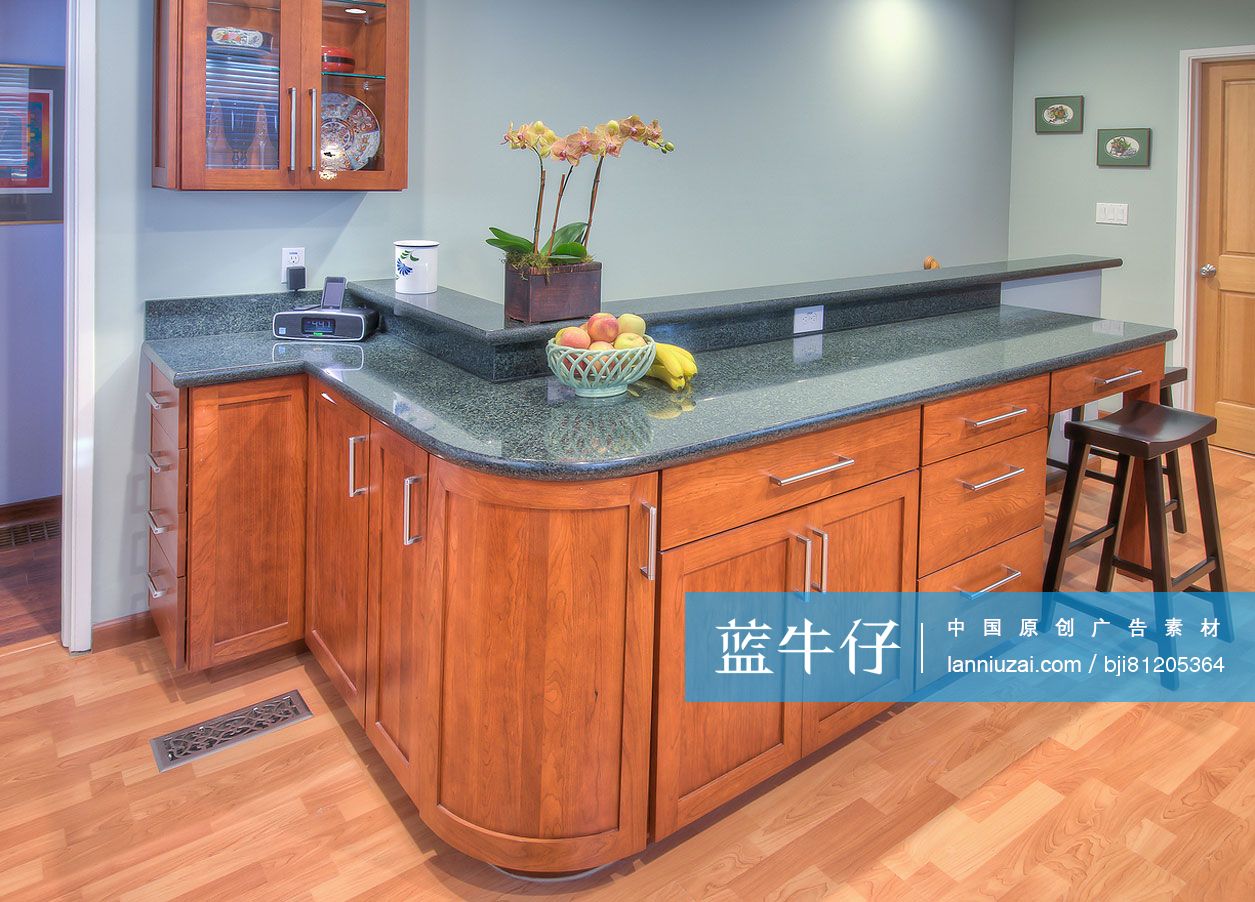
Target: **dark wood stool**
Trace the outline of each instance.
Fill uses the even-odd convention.
[[[1174,450],[1164,457],[1163,472],[1167,479],[1168,493],[1165,502],[1165,512],[1172,514],[1173,527],[1176,532],[1183,534],[1187,532],[1179,457],[1179,452]],[[1185,382],[1188,378],[1188,369],[1184,367],[1168,367],[1160,384],[1160,405],[1173,408],[1172,386]],[[1114,486],[1117,478],[1099,470],[1086,468],[1085,477]],[[1091,448],[1091,455],[1105,460],[1118,461],[1119,454],[1102,448]],[[1084,407],[1075,407],[1069,412],[1070,422],[1079,422],[1084,420]],[[1067,471],[1067,463],[1049,458],[1048,462],[1057,469]],[[1052,414],[1050,426],[1053,430],[1054,418]]]
[[[1055,593],[1060,589],[1065,563],[1072,554],[1103,540],[1096,590],[1110,592],[1116,567],[1151,580],[1155,597],[1156,639],[1163,657],[1175,657],[1175,639],[1166,636],[1162,624],[1172,616],[1170,594],[1179,591],[1204,591],[1195,585],[1206,575],[1212,592],[1228,592],[1208,442],[1217,425],[1214,417],[1138,401],[1105,418],[1065,423],[1065,436],[1072,442],[1067,474],[1045,576],[1044,592]],[[1189,445],[1193,457],[1205,558],[1178,577],[1172,576],[1167,535],[1163,458]],[[1071,536],[1089,455],[1095,448],[1116,454],[1117,466],[1107,524],[1072,541]],[[1115,556],[1123,529],[1133,459],[1143,461],[1149,538],[1152,564],[1151,569]],[[1226,596],[1220,596],[1212,601],[1220,624],[1218,638],[1233,641],[1232,613]],[[1132,621],[1076,600],[1067,603],[1094,616],[1112,617],[1127,629]],[[1054,596],[1047,595],[1043,607],[1043,623],[1053,618]],[[1161,682],[1171,690],[1178,685],[1177,673],[1163,673]]]

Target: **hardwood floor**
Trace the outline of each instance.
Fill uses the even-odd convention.
[[[59,631],[61,597],[60,592],[60,538],[52,538],[0,549],[0,649],[38,637],[54,635]]]
[[[885,717],[804,768],[795,767],[740,804],[713,813],[633,859],[573,882],[545,885],[516,880],[453,851],[426,830],[400,787],[306,654],[189,676],[171,677],[158,640],[153,639],[70,659],[53,642],[31,642],[0,653],[0,895],[6,899],[479,899],[526,898],[634,900],[887,899],[1255,899],[1255,705],[918,705]],[[157,775],[148,738],[293,688],[303,691],[314,718]],[[1255,588],[1255,460],[1217,451],[1215,462],[1231,581],[1236,589]],[[1106,489],[1096,483],[1084,502],[1091,523],[1105,506]],[[1093,558],[1073,558],[1070,585],[1093,579]],[[1181,569],[1197,549],[1193,534],[1178,541]]]

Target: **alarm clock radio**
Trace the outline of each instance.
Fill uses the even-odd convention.
[[[378,312],[371,308],[346,308],[342,306],[346,290],[346,281],[344,277],[328,277],[325,282],[321,306],[277,312],[272,319],[272,331],[276,338],[313,341],[361,341],[373,333],[378,325]]]

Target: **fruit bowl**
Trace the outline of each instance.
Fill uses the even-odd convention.
[[[552,339],[547,343],[546,352],[549,367],[561,383],[573,389],[578,396],[593,398],[611,397],[625,393],[628,385],[644,377],[654,362],[656,351],[654,340],[646,334],[644,346],[622,349],[583,349],[561,346]]]

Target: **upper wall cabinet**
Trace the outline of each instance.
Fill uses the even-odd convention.
[[[153,183],[157,187],[192,190],[400,190],[407,184],[409,0],[156,0],[155,41]]]

